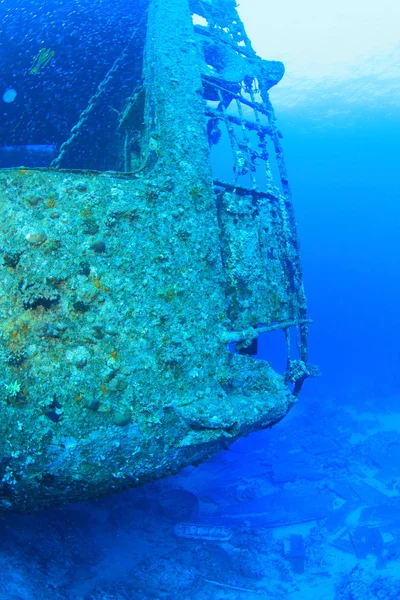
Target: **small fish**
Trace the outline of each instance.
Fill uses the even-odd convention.
[[[51,62],[55,55],[54,50],[48,49],[43,47],[33,61],[32,66],[30,70],[30,74],[37,75],[39,71]]]

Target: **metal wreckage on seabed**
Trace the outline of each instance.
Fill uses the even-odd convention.
[[[129,47],[141,58],[136,87],[122,105],[114,137],[121,148],[122,164],[114,162],[104,146],[102,156],[110,160],[104,168],[68,168],[89,113],[97,110],[107,84],[120,67],[117,59],[49,168],[13,168],[0,170],[1,332],[0,509],[26,510],[93,497],[167,476],[185,466],[198,463],[250,432],[271,426],[287,414],[312,368],[307,365],[307,318],[295,223],[279,133],[267,91],[283,77],[283,64],[262,60],[255,54],[236,11],[235,0],[152,0],[135,4],[136,27]],[[278,375],[267,361],[256,358],[257,337],[281,329],[287,345],[287,371]]]

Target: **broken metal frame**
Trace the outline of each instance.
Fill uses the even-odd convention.
[[[223,75],[216,73],[216,68],[208,65],[202,76],[207,104],[206,115],[214,131],[223,123],[228,136],[234,161],[234,178],[232,182],[214,181],[216,186],[238,196],[250,195],[256,203],[266,195],[279,209],[284,237],[283,259],[286,263],[287,277],[292,280],[296,298],[293,319],[288,322],[279,322],[251,328],[251,331],[231,333],[230,340],[247,345],[261,333],[279,329],[284,331],[287,350],[286,381],[294,384],[293,394],[298,395],[306,377],[318,375],[315,367],[307,367],[308,354],[307,347],[308,323],[307,312],[299,253],[299,246],[293,210],[292,199],[280,138],[282,137],[277,127],[273,106],[270,101],[268,91],[283,75],[276,63],[268,63],[257,57],[236,10],[236,3],[229,0],[222,0],[216,5],[206,0],[191,0],[191,7],[194,20],[202,21],[194,25],[197,36],[212,41],[216,48],[227,47],[251,65],[242,81],[225,81]],[[292,361],[290,331],[293,326],[296,330],[296,340],[299,358]],[[271,145],[278,169],[280,190],[276,184],[271,167],[269,145]],[[262,189],[257,179],[257,169],[262,166],[266,180],[266,187]],[[251,186],[239,185],[239,178],[247,175]],[[256,132],[258,143],[256,148],[249,137],[249,132]],[[213,96],[213,91],[218,101],[217,107],[211,107],[209,101]],[[261,123],[263,118],[267,120],[266,124]]]

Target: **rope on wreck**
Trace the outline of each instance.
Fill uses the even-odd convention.
[[[114,62],[102,81],[98,86],[96,91],[90,99],[88,105],[82,112],[76,125],[71,129],[70,136],[61,146],[58,156],[52,161],[50,166],[54,168],[59,168],[63,158],[70,146],[79,135],[83,126],[87,120],[90,113],[91,113],[100,97],[104,92],[108,84],[119,67],[122,61],[126,56],[130,45],[144,23],[145,15],[144,15],[138,26],[134,30],[128,42],[120,55]]]

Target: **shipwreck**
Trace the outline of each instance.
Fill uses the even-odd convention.
[[[268,92],[284,75],[283,63],[260,59],[253,49],[232,0],[139,0],[126,16],[131,32],[115,44],[119,51],[110,60],[106,43],[96,50],[102,58],[92,66],[90,82],[83,79],[78,68],[62,71],[63,53],[69,42],[51,43],[52,28],[45,29],[48,47],[34,50],[25,70],[32,94],[41,99],[17,116],[0,159],[16,149],[26,148],[24,162],[0,168],[0,510],[29,510],[94,497],[167,476],[190,464],[197,464],[251,432],[272,426],[286,415],[297,398],[304,380],[314,372],[307,359],[307,315],[295,220],[279,132]],[[287,357],[286,372],[279,373],[257,355],[257,339],[281,329]],[[92,44],[99,38],[82,36],[75,58],[84,62],[84,44]],[[15,106],[21,95],[17,86],[7,97]],[[67,78],[68,93],[50,83]],[[79,79],[79,96],[71,103]]]

